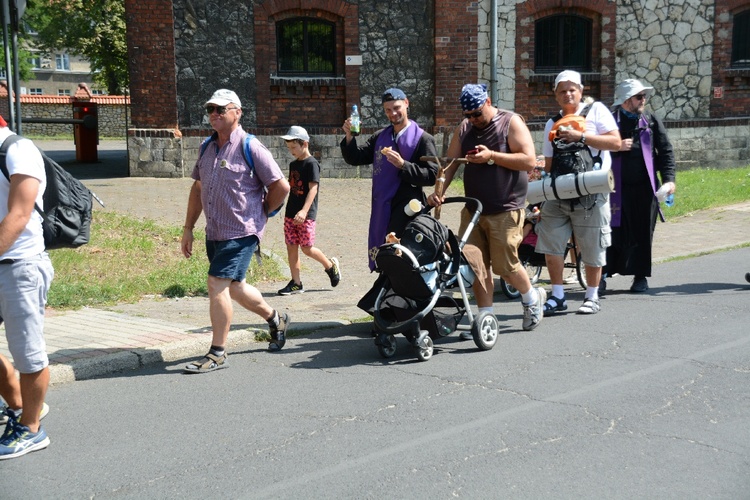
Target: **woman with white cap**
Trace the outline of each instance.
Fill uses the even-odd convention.
[[[613,154],[613,172],[615,176],[615,192],[610,195],[612,214],[612,243],[607,252],[607,263],[604,276],[618,274],[635,276],[630,291],[639,294],[648,290],[647,277],[651,277],[652,257],[652,244],[657,215],[661,215],[659,201],[675,191],[675,163],[673,149],[661,120],[645,110],[646,102],[653,92],[653,87],[647,86],[635,79],[626,79],[616,87],[613,113],[623,140],[619,151]],[[599,289],[607,287],[605,281]]]

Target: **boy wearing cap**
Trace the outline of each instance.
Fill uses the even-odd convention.
[[[292,278],[286,286],[278,291],[278,295],[289,295],[305,292],[300,276],[301,269],[299,251],[300,247],[304,254],[320,263],[329,277],[331,286],[336,288],[341,278],[339,262],[335,257],[329,259],[324,253],[314,246],[316,231],[316,221],[320,176],[320,164],[309,152],[309,135],[303,127],[293,125],[283,137],[290,154],[296,159],[290,163],[289,176],[290,193],[285,210],[284,231],[290,269]]]
[[[578,314],[594,314],[600,311],[599,286],[603,266],[606,262],[606,249],[610,244],[610,207],[606,193],[584,198],[585,204],[576,199],[570,200],[550,200],[543,203],[541,219],[537,226],[538,242],[535,251],[545,254],[552,287],[550,296],[544,307],[544,315],[548,316],[567,310],[563,284],[564,256],[569,239],[573,233],[580,249],[582,262],[585,266],[587,286],[584,302],[578,309]],[[590,104],[585,123],[585,131],[572,129],[558,131],[557,138],[565,142],[581,142],[591,149],[592,156],[601,158],[602,170],[611,168],[610,152],[620,149],[621,141],[617,125],[608,109],[601,102],[584,103],[581,76],[578,72],[567,70],[558,74],[554,84],[555,99],[561,108],[561,115],[579,114]],[[545,126],[543,152],[545,159],[545,171],[552,172],[554,151],[549,135],[555,121],[550,119]]]
[[[660,119],[645,110],[646,101],[653,92],[653,87],[643,85],[639,80],[626,79],[616,87],[613,113],[623,139],[619,151],[614,153],[612,167],[615,180],[615,192],[609,195],[612,211],[612,244],[607,250],[607,262],[602,280],[608,275],[620,274],[635,276],[630,291],[636,293],[648,291],[647,277],[651,276],[653,236],[657,217],[660,213],[658,196],[675,193],[675,161],[672,147],[665,128]]]
[[[189,196],[185,224],[181,241],[181,251],[186,258],[191,258],[193,250],[193,230],[201,213],[205,211],[206,225],[206,251],[210,263],[207,282],[212,333],[212,343],[208,353],[202,358],[187,365],[183,371],[190,373],[204,373],[228,366],[226,348],[233,312],[233,300],[267,321],[270,335],[269,352],[283,349],[290,320],[286,313],[280,314],[267,303],[259,291],[244,280],[252,255],[258,251],[269,213],[281,207],[289,191],[289,186],[284,175],[268,149],[255,136],[249,140],[253,163],[252,168],[245,157],[244,147],[247,134],[239,123],[242,114],[241,103],[236,93],[227,89],[218,89],[205,104],[205,109],[214,132],[194,167],[192,174],[194,181]]]

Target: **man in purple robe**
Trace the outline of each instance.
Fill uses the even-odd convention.
[[[350,131],[350,119],[346,120],[342,127],[346,135],[340,145],[344,160],[351,165],[373,165],[372,201],[368,242],[368,261],[371,271],[375,268],[375,256],[380,245],[384,244],[386,235],[394,231],[399,238],[410,218],[403,209],[412,199],[419,199],[424,206],[426,198],[421,187],[435,185],[438,165],[434,162],[421,161],[419,157],[428,156],[437,157],[437,151],[433,136],[421,129],[418,124],[408,118],[409,102],[404,92],[396,87],[385,91],[382,97],[383,110],[391,125],[375,132],[361,147]]]

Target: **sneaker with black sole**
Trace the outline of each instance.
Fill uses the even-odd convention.
[[[22,456],[28,453],[46,448],[50,444],[50,440],[43,428],[40,426],[38,432],[34,433],[30,431],[29,427],[23,425],[13,418],[9,418],[5,431],[0,441],[0,460],[15,458]]]
[[[294,294],[304,293],[304,288],[302,283],[298,284],[292,279],[286,286],[278,291],[278,295],[286,296]]]
[[[269,326],[269,332],[271,339],[268,348],[269,351],[274,352],[280,351],[284,347],[286,340],[286,331],[290,323],[290,319],[287,313],[279,314],[279,322],[278,326]]]
[[[340,266],[339,262],[337,258],[334,257],[330,259],[333,265],[329,269],[325,270],[326,273],[329,277],[331,286],[335,287],[339,284],[341,277]]]

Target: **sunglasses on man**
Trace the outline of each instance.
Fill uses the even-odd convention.
[[[236,107],[229,108],[225,106],[220,106],[208,105],[205,107],[206,111],[206,115],[210,115],[215,111],[220,115],[224,115],[229,110],[240,109]]]

